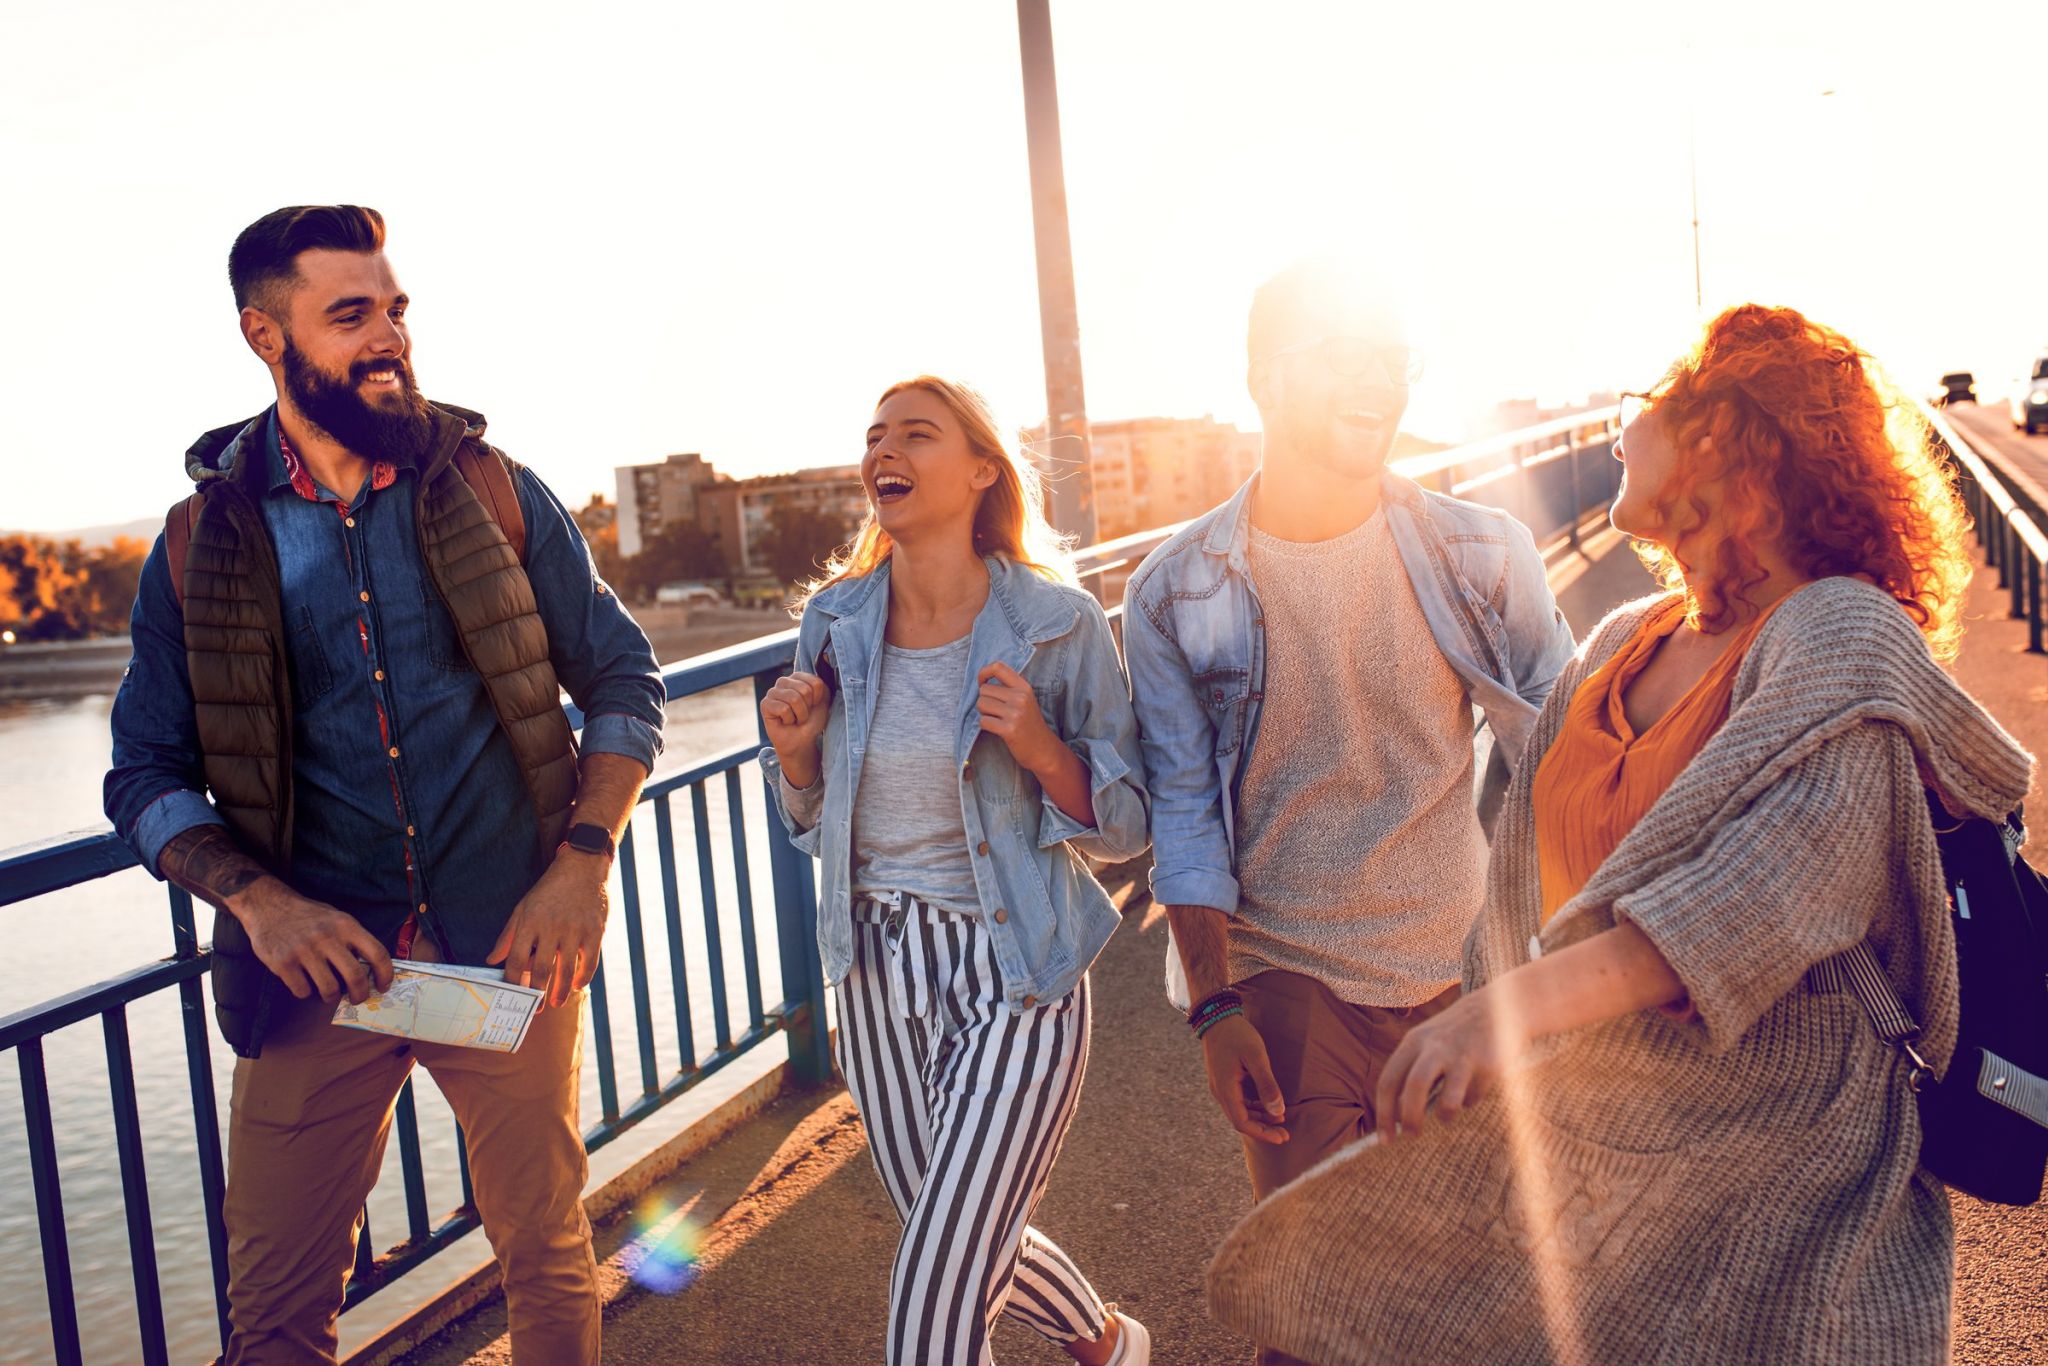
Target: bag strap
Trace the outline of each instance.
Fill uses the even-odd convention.
[[[527,529],[523,511],[505,459],[496,449],[465,439],[457,448],[453,461],[457,469],[503,532],[522,565],[526,562]]]
[[[195,492],[170,509],[166,516],[164,536],[166,563],[175,600],[182,611],[185,599],[184,574],[191,538],[204,504],[204,494]]]
[[[1813,966],[1806,975],[1811,988],[1821,991],[1849,990],[1862,1005],[1881,1041],[1897,1050],[1909,1065],[1908,1084],[1915,1093],[1934,1080],[1932,1069],[1913,1046],[1920,1036],[1919,1028],[1874,955],[1866,940]]]

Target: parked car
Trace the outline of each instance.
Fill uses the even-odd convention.
[[[691,608],[716,607],[724,605],[725,599],[717,589],[708,585],[687,583],[672,583],[659,587],[655,596],[656,604]]]
[[[1962,371],[1944,374],[1941,378],[1941,389],[1933,397],[1934,406],[1944,406],[1960,402],[1976,402],[1978,397],[1973,372]]]
[[[2039,429],[2048,428],[2048,351],[2033,360],[2027,379],[2016,387],[2010,398],[2010,408],[2013,424],[2030,435]]]

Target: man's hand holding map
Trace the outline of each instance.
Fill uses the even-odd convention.
[[[433,962],[396,960],[391,987],[358,1005],[343,998],[332,1019],[335,1025],[443,1044],[510,1053],[517,1050],[544,995],[541,991],[504,980],[502,969],[487,967],[466,967]]]

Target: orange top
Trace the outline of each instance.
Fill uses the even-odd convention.
[[[1626,644],[1583,681],[1573,697],[1559,732],[1538,766],[1532,794],[1536,827],[1544,922],[1584,887],[1598,868],[1716,732],[1727,716],[1735,678],[1750,644],[1776,604],[1737,630],[1733,643],[1689,691],[1641,735],[1635,734],[1625,714],[1624,695],[1659,647],[1684,619],[1684,599],[1676,596],[1649,617]]]

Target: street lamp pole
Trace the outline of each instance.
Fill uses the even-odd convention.
[[[1050,518],[1056,528],[1086,545],[1096,542],[1097,530],[1079,342],[1074,276],[1064,183],[1049,0],[1018,0],[1018,10],[1047,402],[1047,445],[1056,467],[1050,474]]]
[[[1695,296],[1696,316],[1703,314],[1703,290],[1702,286],[1697,177],[1696,122],[1695,104],[1689,93],[1688,98],[1688,151],[1691,192],[1691,221],[1693,256],[1695,271]]]

